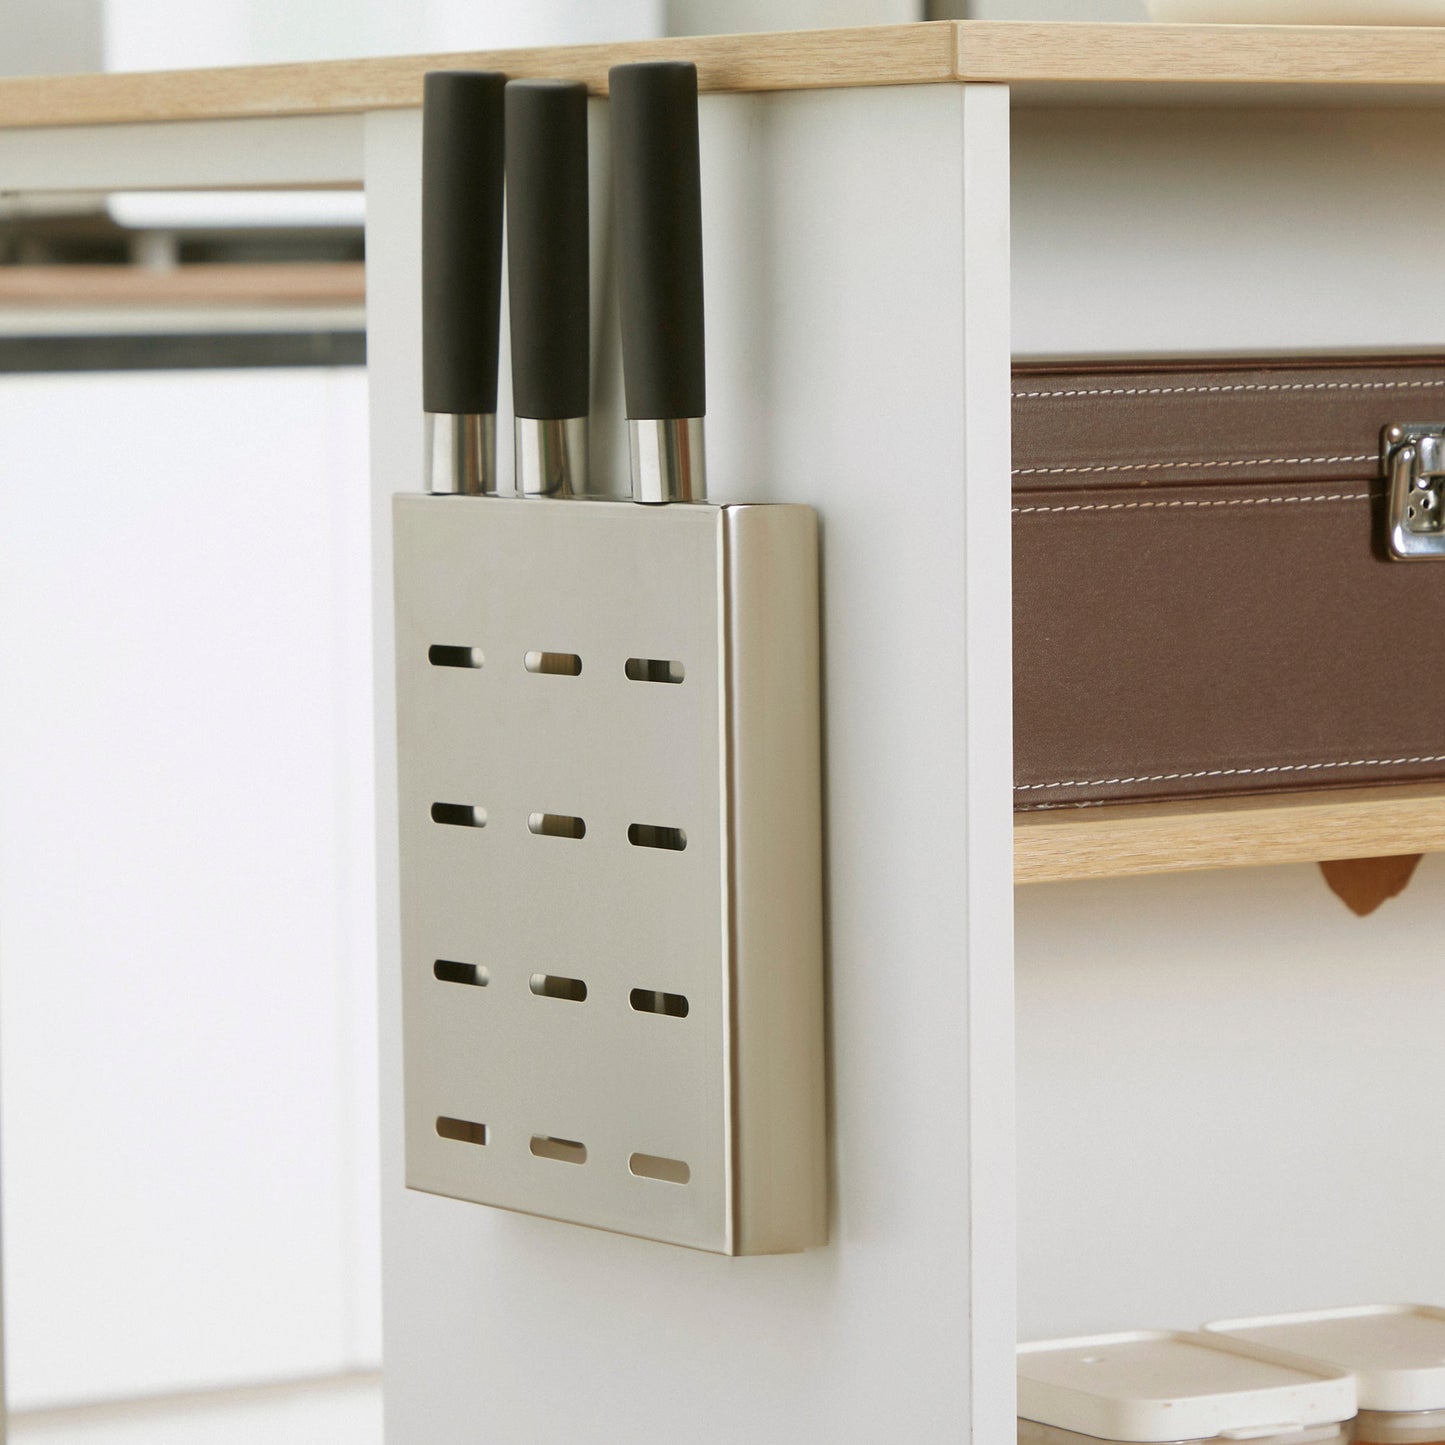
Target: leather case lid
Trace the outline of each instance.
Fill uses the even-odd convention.
[[[1219,364],[1203,368],[1018,368],[1014,380],[1015,806],[1025,808],[1427,779],[1445,776],[1445,668],[1436,660],[1445,564],[1390,562],[1381,546],[1384,488],[1379,476],[1379,437],[1387,423],[1445,421],[1445,360]]]

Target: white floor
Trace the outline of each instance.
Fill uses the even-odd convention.
[[[383,1436],[380,1374],[364,1373],[323,1380],[231,1390],[117,1404],[12,1414],[8,1445],[324,1445],[381,1445]]]

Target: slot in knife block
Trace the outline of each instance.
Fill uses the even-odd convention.
[[[434,1193],[730,1255],[795,1251],[826,1238],[817,527],[812,509],[795,506],[641,506],[618,502],[405,495],[394,499],[407,1185]]]

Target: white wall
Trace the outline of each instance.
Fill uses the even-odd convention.
[[[336,1371],[376,1362],[378,1343],[368,545],[364,373],[316,371],[4,377],[0,392],[0,878],[0,1099],[3,1103],[6,1351],[13,1408]]]
[[[967,18],[997,20],[1117,22],[1124,21],[1142,21],[1147,19],[1146,0],[963,0],[962,8],[966,10]]]
[[[475,0],[306,0],[204,0],[105,0],[105,63],[108,70],[135,70],[325,59],[378,54],[399,54],[645,38],[662,33],[661,0],[610,0],[605,6],[576,0],[514,0],[505,3],[479,3]]]
[[[1141,21],[1147,19],[1146,0],[926,0],[927,18],[935,20],[954,19],[976,19],[1018,21],[1061,21],[1102,22]]]
[[[923,0],[663,0],[667,35],[689,35],[736,33],[908,23],[925,18]]]
[[[0,12],[0,74],[11,75],[68,73],[101,69],[102,65],[102,0],[7,0]]]
[[[1426,189],[1417,196],[1412,225],[1381,228],[1377,221],[1439,156],[1445,143],[1445,113],[1430,109],[1215,108],[1017,109],[1013,131],[1014,345],[1027,356],[1323,350],[1347,353],[1353,348],[1439,348],[1445,337],[1433,310],[1398,303],[1432,284],[1439,265],[1438,236],[1445,221],[1445,199]]]
[[[1018,889],[1016,914],[1019,1017],[1020,1335],[1027,1339],[1118,1329],[1195,1326],[1207,1319],[1367,1302],[1445,1299],[1445,1240],[1439,1209],[1445,1186],[1441,1110],[1445,1095],[1445,989],[1441,985],[1441,920],[1445,913],[1445,858],[1426,857],[1408,891],[1366,919],[1356,918],[1330,893],[1313,865]]]
[[[923,0],[610,0],[604,5],[581,0],[513,0],[478,4],[476,0],[307,0],[207,0],[200,5],[184,0],[90,0],[105,7],[105,68],[128,70],[334,58],[350,56],[614,41],[656,36],[778,30],[904,22],[923,18]]]

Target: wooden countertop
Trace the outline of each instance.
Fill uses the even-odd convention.
[[[328,114],[417,107],[425,71],[441,68],[494,68],[519,77],[559,76],[585,80],[597,93],[605,92],[608,67],[619,62],[661,58],[695,59],[703,90],[737,92],[963,82],[1009,83],[1026,99],[1085,100],[1100,92],[1114,98],[1168,90],[1171,101],[1253,87],[1270,93],[1327,91],[1428,102],[1445,83],[1445,28],[1238,26],[951,21],[899,26],[738,36],[692,37],[645,42],[165,72],[14,78],[0,81],[0,128]]]

